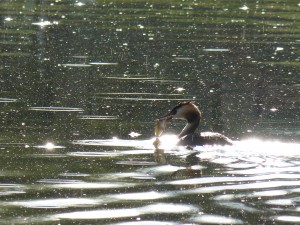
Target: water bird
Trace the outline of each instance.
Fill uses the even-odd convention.
[[[178,145],[187,145],[191,146],[200,145],[232,145],[232,140],[222,134],[214,132],[203,132],[199,133],[195,132],[199,125],[201,120],[202,115],[201,112],[194,102],[190,101],[184,102],[179,104],[173,108],[170,112],[156,121],[155,130],[155,136],[158,137],[162,134],[166,127],[167,122],[177,118],[180,119],[185,119],[187,122],[186,126],[183,129],[178,136],[179,140]]]

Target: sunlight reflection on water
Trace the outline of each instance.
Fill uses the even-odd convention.
[[[111,139],[103,139],[85,140],[76,140],[72,142],[75,144],[82,145],[101,146],[113,146],[128,147],[132,147],[146,149],[152,149],[153,147],[151,140],[127,140],[119,139],[116,137],[115,137]]]
[[[66,183],[59,183],[51,185],[52,186],[48,188],[53,188],[76,189],[107,189],[116,188],[114,189],[121,188],[125,188],[137,186],[137,184],[136,183],[120,182],[97,182],[99,183],[91,182],[82,182],[78,181],[80,182],[76,182],[72,183],[73,182]]]
[[[47,143],[43,145],[38,145],[33,147],[40,148],[42,148],[48,150],[58,149],[65,148],[64,146],[55,145],[55,144],[51,142],[47,142]]]
[[[272,181],[268,181],[255,183],[244,184],[228,185],[224,185],[209,187],[202,187],[194,189],[192,189],[186,192],[187,193],[194,193],[192,194],[199,193],[215,193],[224,191],[229,190],[235,191],[236,190],[249,190],[273,188],[282,188],[290,186],[300,186],[300,181]]]
[[[192,219],[193,222],[208,224],[243,224],[243,221],[242,221],[238,219],[228,217],[217,215],[200,215],[193,218]]]
[[[6,196],[18,194],[22,194],[26,193],[26,186],[24,185],[14,184],[10,184],[0,183],[0,196]],[[0,175],[1,177],[1,173]]]
[[[60,199],[51,199],[37,200],[19,201],[11,202],[10,205],[25,207],[30,208],[60,208],[79,207],[87,207],[95,205],[97,205],[102,202],[101,201],[101,200],[90,199],[82,198],[64,198]]]
[[[110,210],[100,210],[86,211],[82,211],[66,213],[58,214],[54,216],[54,219],[73,219],[71,220],[80,219],[99,219],[118,218],[135,217],[140,215],[140,211],[137,209],[112,209]]]
[[[282,215],[284,216],[277,216],[273,217],[275,220],[284,222],[293,223],[293,224],[298,223],[296,224],[300,223],[300,216],[293,216],[285,215],[287,216]]]
[[[115,137],[111,139],[104,139],[84,140],[77,140],[73,141],[74,144],[83,145],[105,146],[112,146],[129,147],[146,149],[150,149],[153,150],[154,148],[153,142],[155,141],[155,138],[148,140],[135,140],[137,139],[132,140],[120,139],[116,137]],[[176,143],[178,142],[178,137],[175,135],[164,135],[159,138],[160,142],[159,148],[166,150],[171,149],[176,147]]]
[[[263,155],[263,154],[267,154],[269,156],[275,155],[276,156],[282,156],[286,157],[295,156],[300,156],[300,144],[296,143],[286,143],[278,141],[265,141],[257,139],[248,139],[250,140],[245,140],[238,142],[236,142],[236,147],[240,149],[243,153],[249,152],[249,154],[253,154],[257,153]]]
[[[80,108],[76,108],[64,107],[30,107],[29,110],[38,111],[55,112],[83,112],[84,110]]]
[[[132,193],[120,194],[109,196],[117,199],[126,200],[145,200],[156,199],[160,199],[170,197],[170,194],[166,193],[161,193],[153,191],[149,192]]]
[[[186,222],[197,223],[203,223],[242,224],[242,219],[220,215],[202,213],[198,214],[201,209],[192,204],[194,197],[204,200],[207,195],[212,202],[223,209],[248,213],[259,213],[260,209],[251,204],[259,199],[260,203],[271,208],[288,207],[290,211],[300,211],[297,205],[300,201],[298,197],[293,196],[300,194],[300,177],[298,173],[300,164],[297,159],[298,155],[299,144],[267,141],[263,141],[255,139],[235,142],[233,146],[198,146],[193,149],[175,146],[177,138],[175,135],[166,135],[161,137],[164,148],[154,151],[153,140],[123,139],[114,138],[110,139],[82,140],[77,140],[73,142],[81,147],[77,151],[63,153],[62,156],[82,158],[90,163],[97,157],[111,157],[115,159],[110,167],[117,166],[122,166],[122,173],[118,170],[114,172],[101,174],[67,172],[59,174],[66,179],[41,179],[36,182],[41,186],[35,185],[45,191],[62,190],[70,192],[94,192],[96,196],[85,198],[62,198],[23,200],[0,203],[17,207],[36,208],[83,208],[114,204],[129,204],[131,208],[112,208],[91,210],[87,211],[83,210],[58,214],[51,216],[51,220],[77,220],[94,219],[139,218],[143,215],[170,214],[187,214]],[[21,193],[31,187],[18,188],[14,187],[2,188],[7,195]],[[209,165],[213,164],[216,170],[222,168],[222,172],[215,176],[203,176],[202,171],[210,170]],[[170,159],[175,157],[176,161],[171,164],[155,160],[156,151]],[[191,201],[191,205],[163,203],[165,201],[174,201],[187,198]],[[286,217],[283,212],[282,216],[272,218],[276,221],[288,221],[297,220],[297,218]],[[90,151],[90,146],[112,146],[116,148],[104,150],[101,148]],[[57,146],[51,142],[42,146],[44,148]],[[191,156],[194,161],[191,165],[188,160]],[[157,188],[152,190],[153,184]],[[159,201],[154,205],[152,201]],[[85,152],[84,146],[88,147]],[[102,192],[99,196],[99,191],[106,191]]]
[[[178,225],[178,223],[167,221],[162,222],[156,221],[133,221],[131,222],[125,222],[110,224],[111,225]]]
[[[7,98],[0,98],[0,103],[12,103],[17,101],[17,99]]]
[[[166,213],[175,214],[179,213],[182,214],[188,214],[197,212],[198,208],[192,205],[180,204],[156,203],[158,204],[152,204],[144,206],[145,207],[126,209],[119,209],[103,210],[81,211],[66,213],[58,214],[54,216],[54,218],[65,219],[96,219],[115,218],[134,217],[142,215],[151,214],[162,214]]]
[[[153,135],[153,117],[170,105],[180,101],[197,100],[203,110],[204,128],[223,131],[240,139],[244,135],[270,136],[298,140],[299,136],[299,87],[298,66],[299,24],[298,1],[259,1],[246,3],[239,1],[140,1],[135,0],[113,1],[82,0],[68,1],[6,1],[1,5],[8,6],[2,11],[1,72],[1,136],[0,197],[0,224],[79,224],[157,225],[176,224],[295,224],[300,222],[300,144],[255,139],[235,141],[233,146],[216,146],[178,147],[176,135],[162,135],[158,149],[153,146],[154,138],[149,140],[141,139]],[[99,139],[113,136],[128,137],[129,140],[115,138]],[[169,129],[176,129],[178,125],[172,124]]]

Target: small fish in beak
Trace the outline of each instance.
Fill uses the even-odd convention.
[[[155,122],[155,132],[154,132],[156,137],[162,136],[161,135],[164,131],[166,129],[167,121],[168,120],[162,119],[157,119]]]
[[[155,121],[155,129],[154,134],[155,132],[155,137],[157,137],[161,136],[165,129],[166,129],[167,125],[168,122],[173,119],[174,114],[171,112],[166,115]]]

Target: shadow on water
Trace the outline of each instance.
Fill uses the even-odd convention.
[[[242,3],[238,1],[147,1],[132,0],[114,1],[86,0],[82,1],[19,1],[3,0],[0,4],[1,21],[0,26],[1,47],[0,60],[0,224],[120,224],[288,224],[300,223],[299,124],[299,2],[294,0],[273,2],[261,1]],[[163,144],[158,150],[153,147],[153,121],[161,116],[179,102],[194,99],[204,113],[200,131],[216,131],[225,134],[234,140],[234,146],[200,146],[189,148],[176,146],[176,137],[172,134],[161,137]],[[174,134],[184,126],[183,122],[169,124],[168,133]]]

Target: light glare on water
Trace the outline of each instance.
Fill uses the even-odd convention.
[[[59,208],[78,207],[86,207],[95,205],[99,204],[99,201],[93,199],[75,198],[70,198],[66,199],[65,198],[61,199],[52,199],[42,200],[22,201],[17,201],[9,203],[12,205],[30,208]]]
[[[183,214],[187,214],[195,212],[197,212],[197,208],[190,205],[174,204],[151,204],[146,206],[138,208],[124,209],[99,210],[87,211],[80,211],[68,213],[60,214],[54,216],[55,218],[66,219],[101,219],[112,218],[131,217],[135,217],[154,213],[159,214],[169,213],[174,214],[178,213]]]
[[[292,0],[278,1],[197,1],[193,0],[175,1],[133,0],[111,1],[84,0],[76,1],[17,1],[3,0],[0,8],[1,22],[0,110],[0,224],[111,224],[119,225],[246,224],[296,224],[300,222],[300,194],[299,50],[299,1]],[[233,146],[177,146],[179,132],[185,125],[185,121],[175,119],[169,122],[163,134],[158,139],[154,138],[154,122],[183,101],[195,101],[202,113],[198,132],[210,131],[222,133],[233,140]],[[185,115],[191,120],[194,116],[187,110]]]

